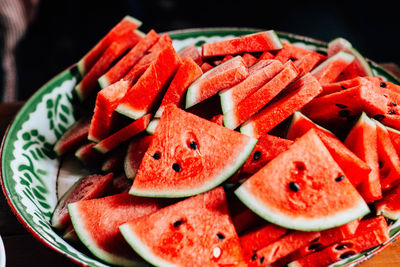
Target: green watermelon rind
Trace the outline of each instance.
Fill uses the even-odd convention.
[[[155,255],[151,252],[149,247],[145,245],[137,235],[132,231],[131,230],[129,226],[129,222],[120,226],[119,227],[121,233],[127,242],[133,249],[139,255],[144,259],[150,263],[156,266],[174,267],[178,267],[178,265],[176,265],[161,258]]]
[[[220,173],[215,175],[212,179],[209,179],[206,183],[201,186],[196,188],[186,189],[176,189],[159,191],[147,190],[142,190],[136,189],[132,187],[129,192],[129,194],[137,196],[148,197],[172,198],[181,197],[187,197],[199,194],[205,192],[214,188],[219,185],[225,181],[230,177],[245,163],[247,159],[250,155],[254,148],[258,140],[254,138],[249,138],[248,144],[244,146],[242,152],[238,153],[238,157],[236,159],[233,164],[222,169]]]
[[[135,110],[127,105],[123,103],[120,103],[115,110],[117,112],[132,119],[137,120],[146,114],[148,112],[141,110]]]
[[[299,217],[288,216],[271,209],[258,200],[252,193],[243,186],[240,186],[234,193],[246,206],[261,217],[270,222],[289,229],[304,231],[319,231],[343,225],[351,221],[362,217],[370,212],[367,204],[360,198],[359,203],[355,204],[353,208],[340,212],[333,216],[314,219],[310,219]]]
[[[102,89],[108,87],[110,85],[111,85],[109,81],[106,76],[102,75],[98,80],[98,83]]]
[[[251,118],[245,122],[241,125],[240,130],[241,133],[251,137],[256,137],[253,127],[252,123]]]
[[[396,221],[399,219],[400,219],[400,212],[399,210],[395,211],[387,209],[386,206],[387,205],[382,204],[384,205],[379,205],[375,206],[376,210],[376,214],[377,216],[381,215],[385,217],[386,218]]]
[[[121,266],[142,266],[145,264],[142,262],[136,261],[122,257],[114,255],[100,248],[94,241],[89,234],[84,225],[82,220],[79,215],[79,211],[77,207],[78,203],[76,202],[68,205],[68,209],[71,219],[73,226],[78,237],[84,245],[88,248],[91,253],[100,259],[107,263],[116,265]]]
[[[155,131],[160,119],[158,118],[153,118],[155,119],[151,120],[146,129],[146,132],[151,135],[154,135]]]
[[[219,92],[220,100],[221,105],[222,113],[225,114],[234,108],[233,102],[232,99],[232,90],[225,89]]]

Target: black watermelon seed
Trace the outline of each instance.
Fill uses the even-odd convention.
[[[339,245],[334,248],[337,250],[342,250],[346,248],[347,247],[343,244]]]
[[[389,112],[388,113],[392,115],[396,114],[396,111],[394,110],[389,110]]]
[[[300,188],[298,184],[294,182],[290,182],[289,185],[289,189],[295,192],[298,192]]]
[[[153,155],[153,158],[156,160],[160,159],[161,156],[159,152],[155,152]]]
[[[350,114],[350,110],[340,110],[338,113],[340,117],[348,117]]]
[[[341,84],[341,89],[344,90],[348,89],[342,85]]]
[[[379,169],[382,169],[384,164],[381,160],[378,160],[378,163]]]
[[[196,150],[198,147],[196,142],[194,141],[193,140],[190,144],[190,148],[194,150]]]
[[[175,163],[172,165],[173,170],[177,172],[180,172],[181,170],[181,168],[179,164]]]
[[[388,95],[387,94],[383,94],[384,97],[387,98],[388,98]]]
[[[257,255],[255,252],[252,256],[251,260],[254,261],[257,259]]]
[[[335,180],[337,182],[343,181],[342,180],[346,177],[343,175],[338,176]]]
[[[386,83],[385,82],[381,82],[380,85],[380,87],[385,88],[386,87]]]
[[[353,251],[349,251],[341,255],[340,256],[341,259],[345,259],[351,256],[357,254]]]
[[[217,233],[217,236],[219,240],[224,240],[225,238],[225,236],[221,233]]]
[[[260,264],[262,264],[265,258],[264,257],[264,256],[260,258]]]
[[[173,225],[175,228],[176,228],[183,224],[185,222],[182,220],[178,220],[174,222]]]
[[[393,102],[392,103],[391,101],[390,106],[394,106],[393,107],[397,106],[397,103]]]
[[[378,114],[373,117],[373,118],[378,121],[382,121],[385,117],[385,116],[381,114]]]
[[[258,150],[254,152],[253,157],[254,160],[259,160],[261,156],[261,151]]]
[[[336,106],[342,109],[348,108],[347,107],[347,106],[343,104],[336,104]]]
[[[321,245],[320,243],[313,243],[315,244],[311,244],[308,248],[310,250],[314,250],[318,249]]]

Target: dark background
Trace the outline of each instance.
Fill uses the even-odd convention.
[[[244,0],[240,1],[207,1],[161,0],[150,1],[142,0],[130,1],[126,0],[98,1],[72,0],[41,0],[35,18],[26,35],[19,45],[17,51],[19,94],[20,100],[25,100],[48,80],[67,67],[75,63],[123,17],[128,14],[137,18],[144,23],[139,29],[145,33],[152,28],[159,32],[185,28],[222,26],[255,27],[296,33],[327,41],[340,36],[346,38],[364,55],[378,62],[394,62],[400,65],[400,55],[398,51],[400,36],[399,10],[397,1],[334,1],[301,1],[293,2],[285,0],[265,1]]]

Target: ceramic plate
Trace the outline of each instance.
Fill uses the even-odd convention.
[[[48,82],[29,99],[16,116],[3,140],[1,158],[2,187],[11,208],[27,229],[37,238],[51,248],[63,254],[72,260],[83,265],[96,266],[107,266],[89,253],[78,249],[61,238],[50,226],[50,217],[59,197],[76,179],[82,175],[82,170],[68,163],[61,164],[52,151],[52,147],[57,140],[75,120],[72,102],[72,91],[78,79],[74,74],[73,69],[67,69]],[[258,31],[257,29],[229,28],[213,28],[176,31],[170,32],[174,47],[178,50],[192,43],[199,47],[205,42],[210,42],[225,39]],[[284,33],[279,33],[280,39],[318,51],[326,51],[326,43],[305,37]],[[359,262],[366,259],[391,243],[387,243],[366,253],[356,255],[337,264],[341,265]],[[371,61],[368,61],[376,75],[388,81],[398,82],[395,77]],[[391,225],[390,234],[393,240],[400,232],[400,221]]]

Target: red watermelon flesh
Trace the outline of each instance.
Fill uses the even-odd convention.
[[[396,150],[398,155],[400,156],[400,131],[386,126],[386,128],[388,132],[393,145]]]
[[[281,138],[266,134],[266,135],[260,137],[256,145],[251,154],[243,166],[241,170],[245,173],[254,174],[264,166],[270,161],[278,155],[289,148],[293,141]]]
[[[307,55],[313,54],[314,56],[318,56],[322,61],[326,57],[322,55],[313,51],[291,44],[287,42],[282,42],[283,48],[277,52],[277,53],[274,59],[281,61],[282,63],[286,63],[289,60],[295,61],[300,59]]]
[[[94,92],[98,84],[98,80],[109,68],[112,64],[114,62],[122,56],[124,52],[133,47],[141,38],[143,37],[134,32],[129,32],[127,35],[123,36],[109,46],[98,60],[90,70],[76,86],[75,90],[80,100],[84,100],[85,99]]]
[[[80,146],[84,144],[87,140],[90,124],[90,117],[83,117],[76,122],[72,125],[70,127],[59,139],[54,146],[54,150],[58,156],[64,155],[68,152],[76,150]]]
[[[245,161],[255,145],[256,140],[179,109],[172,105],[168,105],[164,111],[153,136],[152,142],[145,154],[131,189],[130,193],[135,195],[148,196],[173,197],[188,196],[209,190],[229,178]]]
[[[122,143],[128,140],[134,136],[145,130],[150,122],[151,114],[147,114],[123,128],[115,133],[104,139],[93,147],[96,150],[104,154],[115,148]]]
[[[120,100],[124,97],[126,93],[129,89],[131,85],[130,81],[121,80],[99,91],[97,95],[96,100],[94,111],[91,121],[88,135],[88,139],[95,142],[99,142],[108,136],[112,133],[113,124],[115,124],[116,115],[114,111],[118,105]]]
[[[232,129],[236,128],[248,119],[258,111],[277,95],[297,77],[298,72],[291,60],[284,65],[282,70],[277,74],[269,81],[254,92],[239,102],[239,104],[233,107],[233,109],[229,111],[224,114],[224,124],[227,128]]]
[[[267,133],[280,123],[309,102],[317,95],[321,92],[322,89],[318,81],[310,74],[306,74],[282,92],[286,94],[277,97],[275,101],[269,104],[258,112],[241,126],[240,131],[244,134],[258,138]]]
[[[281,227],[273,224],[268,223],[256,228],[249,232],[241,236],[240,237],[240,242],[242,249],[244,258],[247,262],[251,262],[254,256],[257,257],[257,251],[265,247],[271,243],[277,240],[281,237],[287,233],[287,229]]]
[[[178,52],[178,53],[182,60],[184,60],[188,57],[192,58],[195,63],[200,66],[203,64],[203,60],[200,52],[197,48],[197,47],[193,45],[190,45],[183,48],[183,49]]]
[[[126,177],[130,179],[134,179],[141,163],[143,157],[149,146],[151,142],[153,137],[151,136],[141,136],[137,138],[135,138],[129,143],[128,150],[125,157],[124,166]]]
[[[159,39],[160,37],[154,30],[150,30],[136,45],[113,66],[104,74],[99,78],[99,82],[102,88],[104,88],[120,80],[146,53]]]
[[[239,105],[240,102],[253,93],[259,89],[269,81],[283,69],[283,65],[279,61],[271,60],[261,60],[249,69],[249,76],[241,82],[230,88],[224,90],[219,93],[221,100],[221,106],[224,113],[226,113]]]
[[[295,112],[292,119],[287,135],[287,139],[294,140],[301,136],[311,129],[315,129],[319,137],[326,147],[352,184],[356,186],[360,184],[362,180],[367,179],[368,175],[371,170],[369,166],[362,160],[358,157],[350,150],[333,134],[327,130],[321,127],[316,124],[299,112]]]
[[[140,258],[134,253],[121,234],[118,227],[123,224],[136,219],[150,214],[158,210],[161,206],[159,200],[148,198],[143,198],[132,196],[126,193],[123,193],[103,198],[81,201],[68,205],[68,208],[74,228],[79,238],[82,242],[93,254],[107,263],[119,265],[130,266],[141,262]]]
[[[230,54],[233,55],[242,53],[247,52],[257,52],[274,50],[278,50],[282,48],[282,45],[278,37],[274,31],[270,30],[271,31],[265,31],[234,38],[229,40],[217,41],[219,42],[206,43],[202,45],[202,53],[203,57],[210,57],[226,55]]]
[[[286,228],[307,231],[323,230],[344,224],[365,215],[369,210],[366,204],[353,186],[347,179],[343,179],[343,172],[334,160],[319,138],[314,129],[312,129],[293,143],[288,150],[280,154],[242,184],[235,192],[239,199],[251,209],[266,220]]]
[[[212,65],[206,62],[204,62],[201,66],[201,68],[203,72],[204,73],[214,68]]]
[[[354,60],[354,56],[345,52],[341,51],[324,61],[319,66],[312,70],[311,74],[313,74],[322,85],[335,81],[342,71]]]
[[[129,71],[130,72],[126,73],[123,79],[127,80],[131,80],[134,83],[143,73],[158,56],[161,52],[166,46],[171,45],[172,47],[172,40],[169,36],[168,34],[163,34],[158,40],[146,53]]]
[[[186,57],[181,65],[178,69],[169,86],[164,96],[160,106],[155,114],[155,117],[161,117],[163,111],[166,105],[170,104],[174,104],[178,107],[183,107],[185,98],[184,98],[186,91],[190,84],[192,84],[196,79],[200,77],[203,73],[201,69],[191,57]]]
[[[267,51],[264,51],[259,58],[259,60],[263,60],[274,59],[275,56],[271,53]]]
[[[223,126],[223,116],[222,114],[218,114],[214,116],[210,119],[210,121],[215,123],[221,126]]]
[[[243,266],[244,262],[238,237],[229,215],[227,203],[224,191],[222,187],[218,188],[196,196],[186,199],[175,204],[162,209],[148,216],[137,219],[121,226],[120,229],[125,238],[135,251],[150,263],[157,266]]]
[[[316,53],[309,53],[311,54],[307,54],[295,61],[294,63],[299,72],[299,77],[301,77],[311,71],[321,62],[325,59],[323,55]]]
[[[343,90],[349,89],[360,85],[369,85],[369,80],[363,77],[357,77],[352,79],[341,81],[330,83],[323,85],[323,90],[319,97],[342,91]]]
[[[377,133],[376,124],[363,113],[357,123],[352,129],[346,138],[345,145],[357,155],[361,159],[367,163],[371,169],[371,171],[368,176],[368,179],[364,179],[358,187],[359,192],[362,195],[366,202],[372,202],[381,198],[382,196],[379,174],[378,154]]]
[[[124,174],[122,174],[113,179],[113,188],[110,194],[111,195],[127,192],[128,192],[132,184],[132,180],[128,179]]]
[[[251,67],[252,66],[259,61],[258,60],[256,57],[249,53],[244,53],[242,57],[245,62],[247,66],[247,67]]]
[[[220,91],[224,89],[229,88],[237,84],[246,78],[249,74],[248,69],[244,61],[240,56],[236,56],[236,57],[229,60],[206,72],[199,78],[189,86],[186,96],[186,109],[191,107],[204,100],[216,94]]]
[[[266,266],[288,255],[305,246],[320,236],[320,232],[308,232],[294,231],[286,235],[262,248],[257,251],[252,257],[248,263],[248,266]]]
[[[222,58],[224,59],[218,60],[214,60],[213,63],[215,66],[219,65],[235,57],[231,55],[227,55]]]
[[[385,193],[382,199],[375,202],[375,207],[377,211],[377,215],[383,215],[383,216],[392,220],[396,220],[400,219],[400,186],[397,186],[397,187]]]
[[[400,160],[398,155],[393,145],[388,132],[385,126],[375,120],[377,127],[377,139],[379,164],[379,169],[380,181],[382,190],[386,190],[392,188],[400,183]]]
[[[71,224],[70,217],[67,209],[67,205],[78,201],[96,198],[104,196],[112,187],[113,174],[111,173],[104,175],[98,175],[96,174],[87,176],[82,178],[78,181],[62,196],[57,205],[52,215],[51,222],[52,227],[59,229],[65,228]]]
[[[142,22],[130,16],[125,16],[122,20],[107,33],[105,37],[96,44],[78,63],[78,68],[81,74],[83,75],[88,72],[109,46],[113,42],[117,40],[128,32],[132,32],[136,30],[142,23]]]
[[[87,167],[91,167],[98,166],[99,161],[101,161],[103,157],[103,155],[95,149],[93,147],[97,144],[93,142],[89,142],[79,147],[75,152],[75,157]]]

